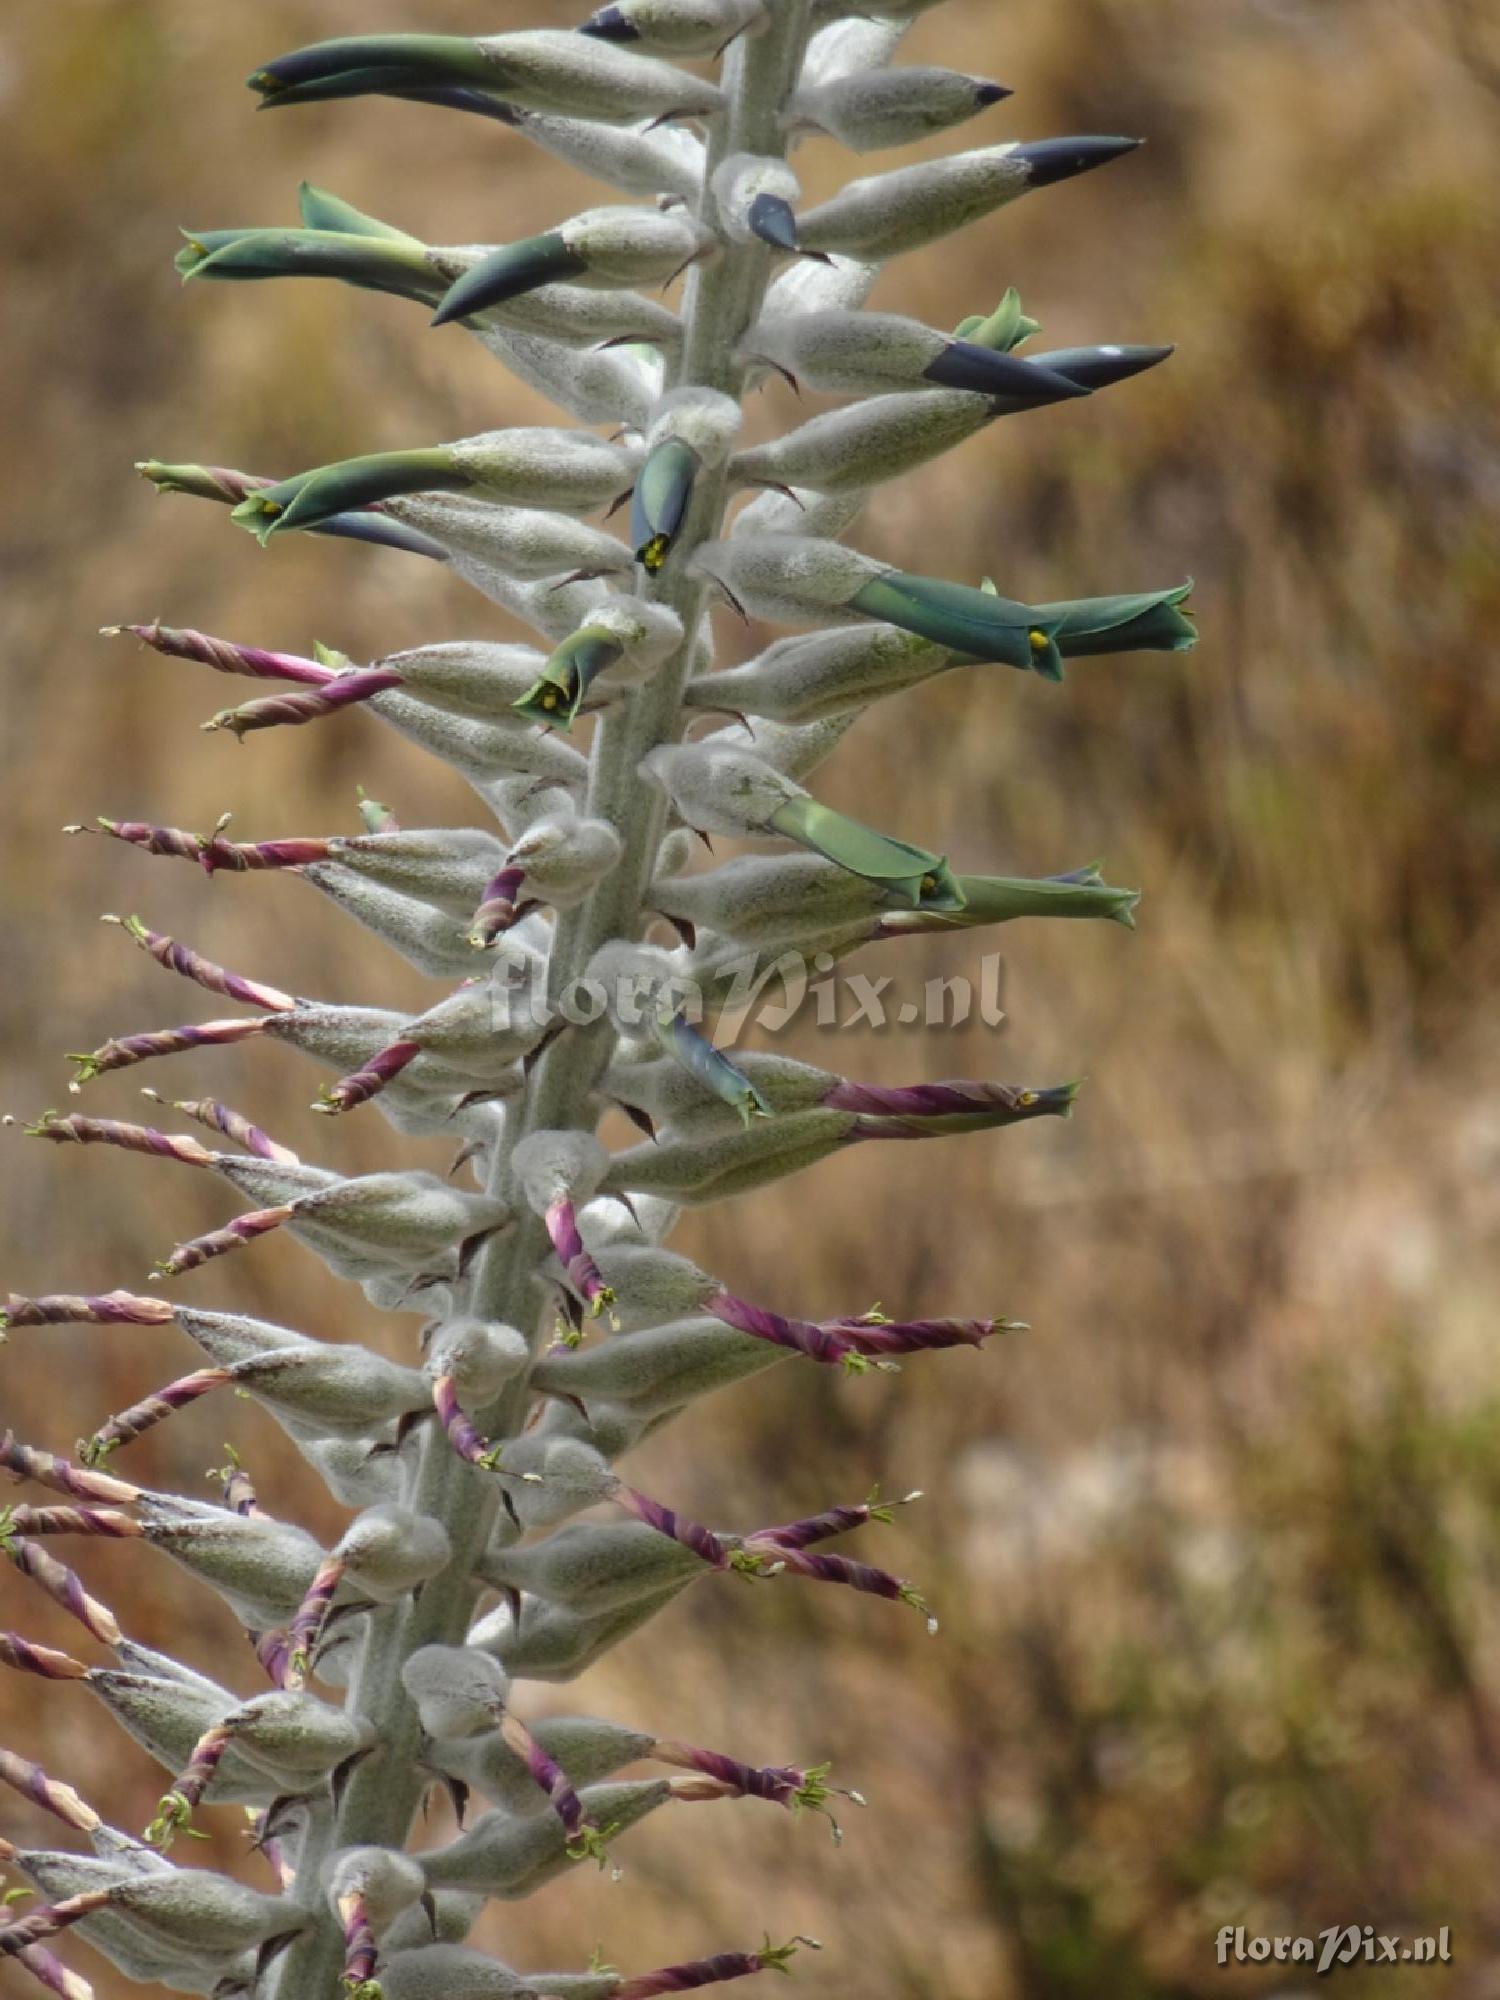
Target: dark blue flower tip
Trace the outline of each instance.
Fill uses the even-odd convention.
[[[579,26],[577,32],[598,39],[618,43],[627,43],[641,40],[640,31],[629,20],[619,6],[611,5],[601,9]]]
[[[471,316],[549,284],[582,273],[587,267],[585,260],[570,250],[561,233],[555,231],[501,247],[482,259],[453,284],[443,298],[431,323],[436,328]]]
[[[799,241],[796,215],[788,201],[765,192],[754,198],[749,207],[747,218],[750,229],[758,238],[774,248],[810,257],[825,263],[830,261],[824,252],[803,251]]]
[[[1090,171],[1134,150],[1144,142],[1131,137],[1067,137],[1019,144],[1012,157],[1026,164],[1031,187],[1047,186]]]
[[[1051,351],[1031,356],[1031,362],[1091,390],[1097,390],[1131,378],[1160,364],[1175,352],[1173,345],[1102,345]]]
[[[1021,359],[1011,354],[955,339],[922,371],[925,378],[940,386],[1040,405],[1086,396],[1090,389],[1065,371],[1052,371],[1034,359]]]

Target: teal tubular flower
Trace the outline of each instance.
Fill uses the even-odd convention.
[[[964,909],[966,898],[946,859],[914,845],[886,836],[805,795],[787,801],[770,816],[768,827],[883,889],[892,902],[916,910],[953,913]]]
[[[494,86],[496,73],[472,38],[412,33],[391,34],[337,38],[316,43],[272,60],[248,78],[248,87],[259,95],[265,107],[455,85]]]
[[[298,189],[299,213],[304,227],[311,230],[323,230],[415,245],[418,239],[372,216],[328,191],[304,181]]]
[[[695,481],[703,463],[697,451],[682,438],[668,437],[652,448],[644,461],[632,497],[630,524],[631,545],[636,558],[651,575],[663,568],[687,512]]]
[[[1055,636],[1061,621],[1036,609],[984,590],[892,569],[866,583],[850,600],[850,607],[976,659],[1004,663],[1054,681],[1062,679],[1061,655]]]
[[[233,510],[231,518],[254,534],[263,546],[275,532],[317,527],[337,515],[364,508],[395,495],[434,490],[466,490],[474,481],[455,466],[449,447],[439,446],[361,456],[314,469],[249,494]]]
[[[586,626],[569,635],[550,656],[533,686],[512,705],[517,712],[549,729],[569,730],[576,719],[591,683],[620,660],[624,649],[618,637],[608,632]]]
[[[1191,581],[1163,591],[1066,601],[1034,607],[1039,620],[1056,619],[1055,638],[1059,651],[1067,658],[1145,650],[1173,652],[1188,652],[1197,644],[1197,631],[1191,616],[1180,608],[1193,588]]]
[[[413,239],[362,232],[341,233],[319,228],[288,229],[264,228],[199,232],[183,231],[186,241],[174,262],[184,281],[200,278],[246,281],[291,277],[330,278],[362,289],[392,294],[422,303],[433,303],[444,291],[444,280],[432,270],[420,245]]]
[[[774,1109],[749,1076],[686,1019],[681,1009],[657,1012],[652,1019],[656,1036],[665,1052],[700,1081],[709,1092],[734,1109],[747,1129],[755,1119],[773,1117]]]
[[[480,109],[477,98],[508,99],[525,108],[626,124],[656,117],[706,117],[723,107],[723,92],[715,85],[656,60],[564,31],[542,29],[478,38],[409,33],[347,37],[320,42],[272,59],[247,80],[266,108],[371,95],[408,97],[464,109]]]

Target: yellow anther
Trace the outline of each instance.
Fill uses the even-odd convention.
[[[1047,635],[1039,629],[1032,629],[1029,633],[1029,643],[1032,650],[1039,653],[1047,651],[1050,643]]]

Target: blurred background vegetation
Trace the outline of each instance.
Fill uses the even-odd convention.
[[[596,1941],[630,1969],[806,1929],[831,1947],[800,1976],[824,2000],[1092,2000],[1289,1991],[1289,1969],[1214,1966],[1217,1929],[1452,1931],[1451,1971],[1346,1970],[1348,1993],[1500,1992],[1499,1371],[1492,1304],[1500,1252],[1496,685],[1500,34],[1475,0],[955,0],[920,23],[903,54],[999,77],[1019,93],[962,142],[1091,130],[1145,133],[1147,150],[893,267],[876,300],[949,325],[1018,284],[1051,343],[1174,339],[1170,366],[1086,404],[1007,423],[881,497],[854,538],[877,555],[1038,600],[1198,578],[1196,655],[1079,663],[1062,691],[994,669],[954,675],[866,718],[818,780],[821,795],[979,870],[1046,874],[1106,854],[1111,879],[1145,887],[1141,930],[1039,925],[1005,932],[1006,1030],[806,1038],[800,1046],[856,1076],[1090,1077],[1076,1120],[923,1152],[875,1148],[688,1224],[679,1241],[746,1295],[788,1311],[1007,1312],[1034,1331],[858,1382],[790,1366],[706,1407],[639,1457],[637,1479],[702,1520],[737,1526],[918,1483],[928,1494],[869,1554],[921,1579],[944,1631],[836,1593],[705,1580],[573,1691],[536,1691],[759,1761],[824,1759],[871,1797],[842,1849],[753,1805],[669,1814],[630,1839],[623,1883],[582,1875],[486,1922],[485,1939],[520,1966],[579,1963]],[[151,616],[294,651],[321,637],[361,660],[425,638],[522,635],[425,563],[296,537],[263,555],[213,507],[152,499],[130,461],[192,458],[267,472],[554,415],[456,335],[429,335],[410,306],[326,286],[206,287],[177,298],[175,229],[288,220],[303,175],[436,241],[509,238],[589,204],[591,187],[495,126],[376,102],[257,120],[239,80],[274,50],[375,25],[488,31],[574,16],[486,0],[374,11],[361,0],[10,0],[0,24],[7,363],[1,371],[7,977],[0,984],[0,1107],[30,1115],[63,1097],[62,1050],[195,1015],[192,997],[96,918],[132,909],[233,967],[313,995],[416,1007],[436,991],[288,879],[215,878],[57,829],[98,811],[204,828],[230,807],[241,837],[352,830],[358,782],[416,825],[463,821],[467,789],[358,715],[237,745],[196,728],[233,690],[94,630]],[[222,1193],[166,1166],[26,1146],[5,1142],[6,1284],[20,1291],[140,1286],[155,1255],[226,1214]],[[194,1360],[175,1333],[20,1331],[0,1361],[3,1420],[58,1447]],[[373,1111],[330,1127],[307,1111],[314,1074],[290,1054],[254,1049],[177,1062],[158,1088],[226,1097],[311,1156],[356,1168],[414,1156]],[[137,1826],[161,1779],[76,1693],[6,1686],[2,1737]],[[196,1493],[231,1428],[269,1506],[325,1527],[336,1517],[276,1428],[249,1406],[207,1402],[137,1447],[122,1469]],[[252,1691],[255,1667],[227,1612],[129,1545],[104,1545],[80,1565],[135,1632]],[[415,1322],[378,1317],[286,1242],[188,1280],[194,1298],[409,1353]],[[986,934],[868,960],[906,982],[969,967]],[[1,1623],[68,1645],[76,1634],[14,1578]],[[130,1118],[140,1105],[132,1077],[95,1085],[89,1109]],[[809,189],[849,171],[823,144],[797,156]],[[29,1841],[52,1833],[9,1796],[0,1829]],[[224,1811],[207,1815],[223,1862],[244,1840]],[[130,1991],[83,1951],[102,2000]],[[756,422],[792,420],[779,387]]]

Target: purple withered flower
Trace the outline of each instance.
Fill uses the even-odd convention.
[[[348,1565],[345,1558],[332,1554],[322,1562],[287,1630],[288,1658],[286,1673],[282,1685],[293,1690],[301,1690],[310,1676],[317,1648],[336,1594],[343,1581]]]
[[[857,1373],[865,1364],[861,1348],[852,1331],[784,1317],[723,1290],[704,1300],[704,1310],[737,1330],[787,1348],[822,1364],[840,1364]]]
[[[327,858],[331,850],[326,838],[288,838],[259,842],[233,842],[222,837],[232,815],[224,814],[209,836],[147,822],[119,821],[101,816],[96,819],[96,828],[108,836],[139,847],[151,854],[193,860],[209,874],[220,872],[254,872],[299,868]],[[81,825],[71,825],[64,831],[82,833],[92,830]]]
[[[114,1899],[113,1889],[87,1891],[52,1904],[43,1906],[0,1928],[0,1957],[19,1957],[28,1952],[42,1940],[58,1934],[86,1918],[110,1907]]]
[[[589,1817],[571,1780],[523,1722],[507,1709],[499,1719],[499,1733],[507,1745],[521,1760],[532,1778],[548,1799],[567,1835],[567,1852],[570,1860],[596,1859],[602,1867],[607,1859],[605,1844],[609,1829],[602,1829]]]
[[[930,1633],[938,1628],[921,1595],[910,1582],[883,1570],[841,1556],[808,1554],[798,1543],[799,1534],[810,1528],[814,1539],[844,1530],[823,1525],[836,1516],[823,1515],[779,1529],[765,1529],[741,1536],[719,1533],[679,1516],[675,1511],[616,1478],[607,1496],[637,1519],[691,1551],[711,1567],[755,1577],[770,1577],[786,1572],[908,1604],[925,1618]],[[856,1510],[837,1510],[839,1517],[849,1511],[859,1516],[852,1526],[878,1512],[869,1505]]]
[[[0,1314],[0,1331],[12,1327],[57,1324],[119,1324],[156,1325],[172,1323],[176,1311],[169,1302],[117,1291],[101,1295],[45,1295],[29,1297],[11,1294]]]
[[[922,1616],[930,1634],[936,1634],[938,1626],[923,1597],[909,1581],[884,1570],[837,1555],[815,1555],[773,1539],[752,1535],[742,1539],[739,1552],[741,1561],[734,1566],[747,1568],[756,1574],[773,1574],[783,1569],[811,1580],[832,1583],[908,1605]]]
[[[733,1566],[738,1544],[734,1538],[721,1535],[678,1514],[673,1510],[620,1480],[612,1484],[609,1497],[625,1510],[646,1525],[689,1550],[711,1567],[724,1571]]]
[[[147,1532],[140,1522],[114,1509],[100,1507],[22,1506],[0,1512],[0,1538],[9,1540],[19,1536],[75,1535],[104,1539],[142,1539]]]
[[[295,997],[271,986],[229,972],[171,937],[149,929],[139,918],[107,915],[100,921],[119,926],[161,965],[187,978],[207,990],[268,1011],[293,1011],[297,1005]]]
[[[432,1387],[434,1409],[448,1441],[458,1456],[476,1467],[531,1484],[542,1484],[541,1475],[534,1472],[514,1472],[502,1465],[502,1447],[483,1436],[463,1408],[456,1379],[450,1374],[438,1374],[433,1378]]]
[[[329,1115],[350,1111],[370,1101],[378,1095],[422,1053],[421,1045],[414,1041],[399,1038],[371,1057],[357,1070],[321,1090],[312,1108]]]
[[[402,685],[402,675],[389,670],[371,669],[337,675],[316,688],[276,694],[221,710],[200,726],[206,733],[228,730],[241,739],[249,733],[280,726],[297,726],[317,720]]]
[[[0,1437],[0,1469],[11,1474],[17,1480],[29,1480],[70,1496],[107,1505],[132,1505],[142,1497],[142,1488],[100,1472],[80,1467],[70,1461],[19,1441],[11,1431]]]
[[[235,1379],[235,1370],[221,1367],[198,1370],[169,1384],[108,1419],[81,1447],[79,1455],[85,1465],[96,1466],[105,1462],[114,1450],[137,1439],[175,1413]]]
[[[295,1204],[282,1204],[241,1214],[224,1226],[178,1246],[154,1267],[152,1275],[163,1278],[179,1276],[221,1256],[240,1249],[284,1224],[295,1213]]]
[[[906,1321],[895,1321],[887,1318],[876,1309],[865,1315],[821,1323],[825,1329],[853,1339],[862,1355],[884,1356],[965,1346],[978,1347],[997,1333],[1027,1330],[1024,1322],[1002,1318],[968,1320],[952,1318]]]
[[[95,1989],[89,1981],[63,1964],[57,1957],[39,1943],[21,1948],[16,1955],[17,1963],[26,1969],[41,1986],[59,1996],[61,2000],[97,2000]]]
[[[230,1448],[226,1465],[210,1470],[208,1477],[219,1482],[221,1502],[228,1509],[243,1518],[265,1517],[259,1505],[258,1496],[253,1483],[241,1464],[237,1454]]]
[[[380,1988],[374,1977],[378,1961],[378,1944],[366,1894],[356,1889],[339,1896],[336,1905],[344,1936],[344,1961],[342,1973],[342,1986],[348,2000],[379,2000]]]
[[[1069,1116],[1080,1085],[1076,1082],[1041,1089],[993,1083],[955,1080],[893,1088],[859,1084],[843,1078],[823,1098],[824,1107],[856,1113],[856,1123],[846,1137],[850,1141],[878,1138],[913,1138],[987,1129],[1045,1116]]]
[[[118,1622],[108,1607],[88,1593],[77,1574],[59,1561],[37,1543],[8,1531],[6,1514],[0,1510],[0,1550],[22,1574],[29,1576],[94,1637],[107,1647],[119,1646],[123,1635]]]
[[[164,1100],[153,1090],[143,1089],[142,1094],[154,1102],[169,1105],[209,1130],[223,1134],[259,1158],[293,1166],[302,1163],[296,1153],[273,1139],[246,1117],[220,1101],[206,1098],[191,1100]]]
[[[881,1503],[876,1491],[867,1502],[836,1507],[784,1525],[756,1530],[756,1542],[772,1541],[782,1548],[800,1549],[852,1531],[871,1521],[890,1524],[894,1517],[894,1505],[910,1505],[922,1497],[920,1490],[913,1490],[894,1503]]]
[[[768,1936],[759,1951],[749,1953],[721,1953],[705,1959],[679,1964],[628,1979],[617,1988],[612,2000],[656,2000],[656,1996],[685,1992],[770,1970],[785,1972],[789,1961],[798,1948],[821,1949],[816,1939],[798,1936],[782,1947],[773,1947]]]
[[[523,900],[521,894],[525,878],[525,868],[508,862],[489,882],[475,911],[468,935],[469,942],[477,948],[486,948],[499,936],[510,929],[527,913],[538,906],[534,900]]]
[[[806,1809],[819,1812],[828,1817],[835,1843],[841,1842],[842,1832],[826,1803],[831,1796],[846,1797],[859,1806],[866,1803],[860,1793],[826,1785],[829,1764],[806,1767],[754,1767],[720,1754],[680,1742],[658,1739],[651,1753],[654,1759],[701,1774],[696,1779],[672,1781],[678,1796],[694,1799],[754,1797],[782,1806],[795,1815]]]
[[[0,1748],[0,1780],[75,1831],[91,1834],[102,1825],[100,1815],[71,1787],[51,1778],[41,1766],[4,1748]]]
[[[195,1167],[212,1167],[215,1155],[188,1135],[168,1134],[155,1129],[110,1119],[95,1119],[76,1114],[65,1116],[50,1111],[33,1124],[23,1128],[28,1136],[43,1138],[59,1143],[104,1144],[174,1160]]]
[[[604,1280],[598,1266],[584,1245],[573,1200],[566,1196],[560,1196],[547,1205],[543,1218],[549,1238],[571,1284],[588,1306],[592,1315],[597,1317],[615,1303],[615,1292]]]
[[[268,1017],[238,1017],[113,1038],[91,1052],[72,1052],[67,1059],[76,1065],[75,1084],[90,1082],[99,1076],[149,1060],[199,1048],[231,1046],[265,1032]],[[42,1136],[64,1137],[68,1135],[48,1132]]]
[[[291,1644],[285,1628],[279,1628],[251,1636],[257,1659],[274,1685],[282,1689],[288,1689],[291,1666]]]
[[[102,636],[132,635],[163,655],[202,663],[221,673],[249,678],[283,680],[317,687],[336,677],[336,670],[311,659],[258,648],[241,646],[188,628],[169,628],[156,619],[150,624],[115,625],[103,628]]]
[[[59,1651],[32,1643],[13,1632],[0,1632],[0,1665],[44,1679],[64,1681],[85,1679],[90,1671],[82,1663]]]
[[[192,1832],[192,1816],[214,1778],[237,1733],[241,1718],[232,1714],[209,1727],[195,1743],[185,1767],[159,1801],[157,1813],[146,1829],[144,1837],[148,1844],[166,1852],[178,1832]]]

